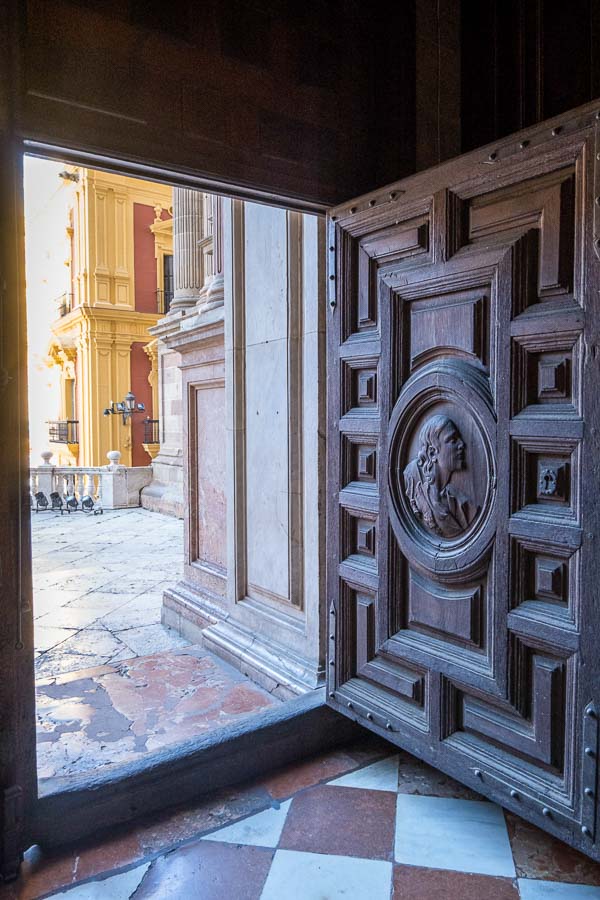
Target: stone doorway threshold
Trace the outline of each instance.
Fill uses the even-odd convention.
[[[198,645],[182,648],[43,679],[37,680],[37,735],[38,772],[41,795],[68,787],[87,775],[110,771],[111,767],[143,762],[146,756],[236,723],[281,702],[230,665]]]

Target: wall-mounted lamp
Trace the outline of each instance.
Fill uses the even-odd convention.
[[[70,172],[67,170],[62,170],[58,175],[58,177],[66,181],[79,182],[79,172]]]
[[[126,425],[128,421],[134,413],[141,412],[145,412],[145,407],[143,403],[136,403],[135,396],[130,390],[125,396],[124,400],[119,402],[111,401],[110,407],[104,410],[104,415],[107,416],[113,414],[121,414],[123,418],[123,424]]]

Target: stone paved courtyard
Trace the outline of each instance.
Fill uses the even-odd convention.
[[[187,642],[173,631],[159,624],[163,589],[181,578],[183,562],[183,521],[141,509],[110,510],[99,516],[77,513],[62,516],[51,513],[32,513],[32,537],[36,670],[37,677],[54,676],[135,657],[186,646]]]
[[[145,754],[213,730],[278,701],[232,667],[200,647],[192,645],[160,622],[163,589],[181,577],[183,557],[183,521],[141,509],[105,511],[103,515],[32,513],[32,525],[38,749],[38,765],[42,794],[91,770],[139,759]]]

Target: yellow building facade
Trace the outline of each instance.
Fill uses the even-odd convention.
[[[60,300],[59,317],[53,325],[48,361],[60,368],[60,421],[51,424],[50,437],[59,465],[97,466],[106,464],[109,450],[120,450],[122,465],[147,465],[159,449],[158,442],[145,440],[153,429],[144,426],[144,419],[158,420],[157,342],[148,332],[168,308],[172,276],[172,189],[163,185],[82,168],[68,167],[62,176],[72,183],[73,200],[67,229],[70,243],[69,265],[69,289]],[[136,413],[125,425],[121,415],[104,415],[104,410],[123,399],[130,390],[146,408],[145,413]]]

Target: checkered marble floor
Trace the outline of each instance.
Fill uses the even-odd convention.
[[[203,834],[200,838],[119,873],[54,894],[72,900],[137,900],[198,897],[207,900],[391,900],[584,900],[600,900],[600,867],[514,816],[405,754],[390,755],[338,777],[305,786],[286,798],[271,789],[272,806]]]

